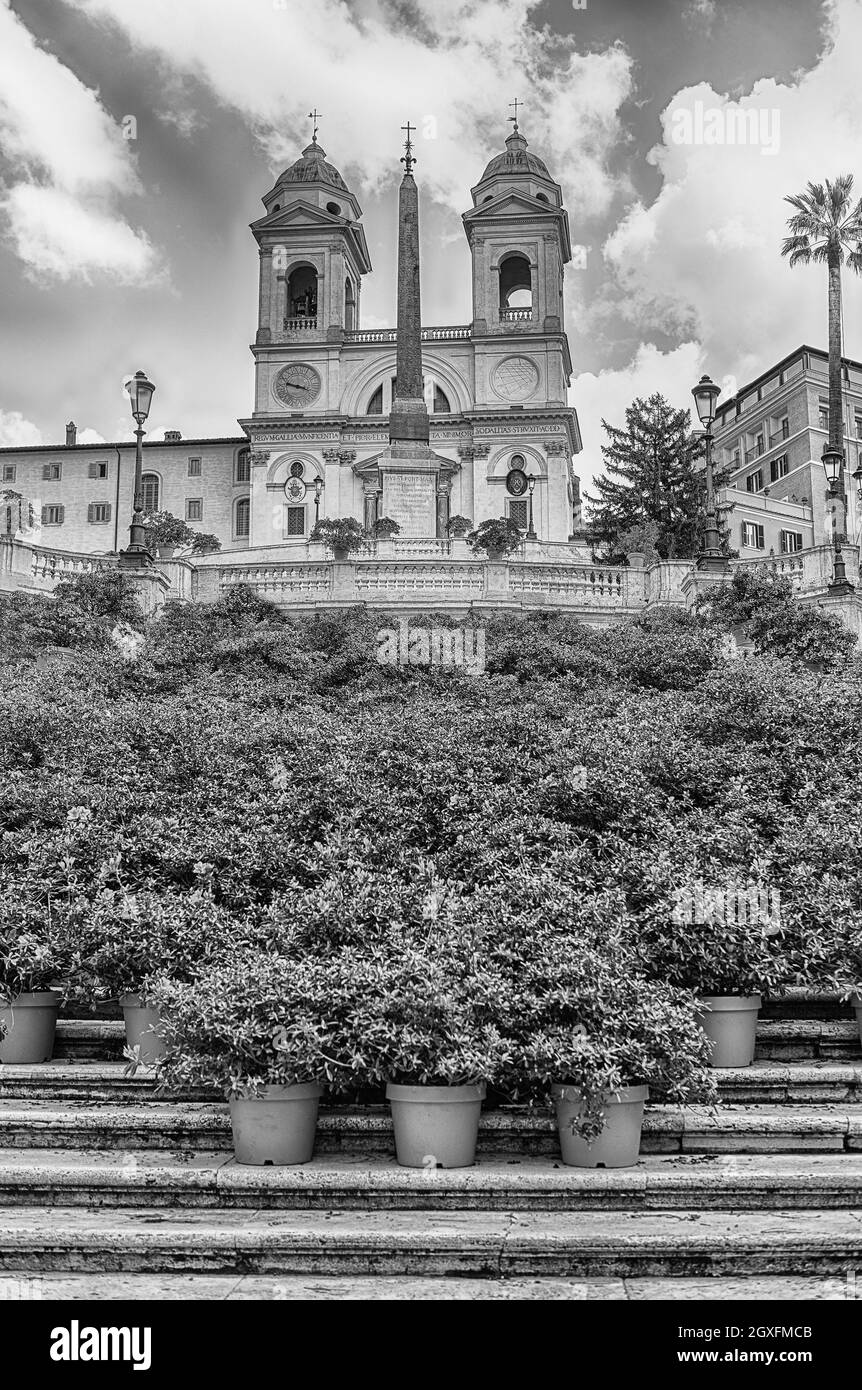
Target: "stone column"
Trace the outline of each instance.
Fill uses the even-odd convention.
[[[451,481],[439,479],[439,474],[436,495],[436,538],[445,540],[447,536],[447,525],[450,514],[450,503]]]

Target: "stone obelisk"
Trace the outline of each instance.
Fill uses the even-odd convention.
[[[396,383],[389,424],[390,445],[413,442],[429,443],[429,418],[424,398],[421,345],[421,313],[418,191],[412,172],[414,162],[410,132],[414,128],[407,124],[406,154],[401,161],[405,167],[399,191]]]

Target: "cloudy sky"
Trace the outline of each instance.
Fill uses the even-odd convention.
[[[600,459],[601,417],[617,422],[633,396],[660,390],[681,406],[704,369],[731,390],[804,341],[825,346],[825,281],[821,269],[789,269],[778,254],[787,211],[782,198],[816,180],[852,170],[862,195],[862,0],[471,0],[0,0],[0,443],[57,441],[69,417],[90,437],[128,438],[130,424],[121,379],[142,365],[158,384],[151,425],[194,435],[234,434],[251,405],[258,254],[247,224],[263,213],[260,197],[310,137],[306,113],[317,104],[322,144],[360,199],[374,267],[362,295],[365,327],[394,323],[395,196],[402,124],[408,115],[419,127],[424,316],[427,323],[469,322],[469,256],[459,217],[489,156],[503,148],[511,98],[523,101],[522,130],[563,187],[575,242],[587,248],[585,269],[570,270],[567,310],[587,479]],[[862,358],[862,285],[845,288],[846,352]]]

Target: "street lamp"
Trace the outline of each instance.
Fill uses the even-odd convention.
[[[321,478],[316,477],[314,481],[315,497],[315,527],[319,521],[319,513],[320,499],[324,484]]]
[[[843,451],[839,448],[827,445],[822,452],[822,461],[829,486],[827,498],[835,503],[843,496],[841,483],[843,470]],[[832,581],[828,586],[830,593],[846,594],[852,592],[855,587],[847,580],[841,545],[841,540],[838,524],[837,512],[833,509],[834,572]]]
[[[144,432],[143,426],[148,416],[155,387],[143,371],[138,371],[126,384],[125,388],[130,398],[131,412],[136,424],[136,450],[132,521],[130,527],[130,540],[127,549],[121,553],[120,560],[125,566],[135,568],[150,564],[152,556],[147,548],[143,520],[142,465],[142,444]]]
[[[532,475],[528,475],[528,513],[529,523],[526,535],[526,540],[534,540],[538,539],[534,527],[533,496],[536,483],[536,477]]]
[[[699,417],[705,431],[706,461],[706,525],[703,545],[696,561],[697,568],[706,572],[724,573],[727,567],[726,559],[722,553],[720,536],[717,525],[712,456],[712,427],[715,417],[715,405],[721,389],[705,374],[692,391]]]

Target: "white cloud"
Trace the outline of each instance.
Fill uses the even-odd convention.
[[[27,265],[29,278],[36,280],[43,275],[59,280],[78,280],[88,283],[103,275],[121,283],[142,283],[149,275],[153,260],[150,242],[111,214],[81,204],[75,197],[63,190],[20,183],[10,190],[5,198],[5,211],[9,230],[19,256]]]
[[[239,19],[236,0],[151,0],[145,5],[129,5],[123,0],[66,0],[92,18],[119,26],[136,46],[155,53],[167,71],[204,81],[224,104],[238,110],[257,132],[275,163],[291,162],[311,134],[306,114],[315,103],[323,113],[319,140],[359,194],[382,184],[399,171],[401,127],[408,115],[418,127],[418,175],[424,191],[460,212],[488,157],[502,149],[511,92],[524,95],[523,131],[558,180],[578,188],[582,216],[604,212],[618,186],[606,165],[607,153],[619,137],[618,110],[631,91],[631,60],[620,46],[589,54],[577,54],[573,43],[530,23],[539,0],[436,0],[433,7],[392,0],[317,0],[312,6],[302,0],[244,5]]]
[[[661,190],[650,208],[636,203],[605,243],[605,256],[617,282],[619,307],[632,321],[657,331],[696,337],[703,343],[708,371],[734,370],[742,379],[757,374],[803,341],[826,345],[826,277],[821,267],[791,269],[779,253],[790,209],[783,199],[813,181],[858,170],[859,131],[862,126],[862,95],[856,58],[862,44],[862,3],[858,0],[831,0],[824,12],[828,22],[825,48],[816,66],[787,85],[765,78],[755,83],[750,94],[735,102],[704,84],[679,91],[663,115],[663,141],[651,154],[664,179]],[[780,141],[777,153],[769,157],[757,143],[675,144],[673,114],[683,109],[694,114],[697,102],[726,116],[754,112],[763,118],[780,112]],[[845,273],[846,351],[858,357],[862,351],[862,285]]]
[[[106,442],[104,436],[94,429],[88,427],[78,431],[77,436],[77,444],[102,444]]]
[[[117,209],[117,199],[139,191],[138,179],[121,132],[94,94],[52,55],[38,47],[29,31],[10,10],[7,0],[0,0],[0,139],[13,173],[11,182],[0,188],[0,210],[16,251],[33,276],[88,280],[101,273],[131,284],[151,274],[156,258],[144,234],[132,230]]]
[[[36,446],[43,443],[43,437],[38,427],[17,411],[5,411],[0,408],[0,446],[4,447],[15,446]]]

